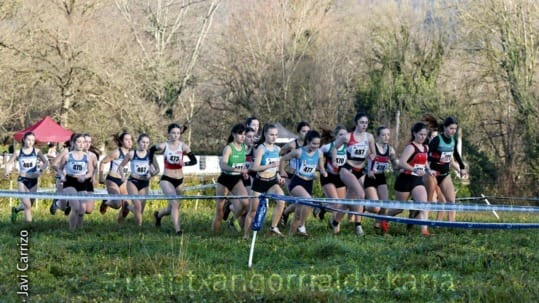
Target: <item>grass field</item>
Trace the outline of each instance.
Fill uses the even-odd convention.
[[[174,302],[393,302],[397,301],[420,302],[538,302],[539,262],[537,230],[489,230],[433,229],[434,237],[421,237],[417,227],[410,234],[403,225],[391,224],[389,236],[376,235],[370,219],[364,219],[365,237],[357,238],[351,225],[344,224],[340,236],[331,235],[325,223],[311,217],[308,222],[309,238],[279,238],[268,235],[270,210],[264,228],[257,239],[253,269],[247,267],[250,242],[243,240],[241,235],[223,225],[220,235],[211,234],[213,201],[201,201],[195,210],[195,201],[185,201],[182,211],[183,236],[175,236],[169,217],[164,219],[162,230],[156,230],[151,215],[153,211],[165,205],[165,201],[151,201],[147,207],[142,228],[136,227],[131,214],[123,225],[116,224],[117,211],[111,210],[103,216],[97,210],[85,218],[85,227],[75,232],[68,231],[67,217],[60,213],[52,217],[48,212],[49,201],[42,201],[34,212],[34,223],[25,224],[20,213],[16,224],[10,223],[8,201],[4,198],[0,203],[0,302]],[[536,214],[500,213],[504,222],[538,222]],[[490,213],[460,213],[459,221],[496,221]],[[16,293],[24,291],[29,286],[29,297]]]

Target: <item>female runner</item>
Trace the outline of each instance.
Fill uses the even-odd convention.
[[[246,217],[244,227],[244,239],[248,239],[252,221],[255,217],[259,201],[258,196],[264,193],[268,193],[280,195],[284,194],[280,186],[284,181],[278,173],[280,160],[279,153],[280,148],[275,143],[278,136],[278,130],[272,123],[264,125],[261,137],[257,142],[254,154],[254,161],[252,170],[257,172],[252,184],[251,193],[257,197],[250,200],[249,211]],[[285,204],[283,200],[277,200],[275,210],[274,210],[270,232],[279,236],[283,236],[278,227],[278,226]]]
[[[168,141],[155,145],[150,148],[150,159],[153,159],[155,152],[164,152],[164,170],[160,182],[160,186],[164,194],[173,196],[182,194],[184,176],[182,167],[187,166],[197,165],[197,160],[195,156],[191,151],[190,147],[180,140],[182,134],[188,128],[185,126],[181,126],[175,123],[168,125]],[[182,231],[180,227],[180,201],[176,199],[168,200],[168,207],[154,212],[155,226],[159,228],[161,225],[161,221],[164,216],[170,215],[173,222],[175,231],[177,235],[181,235]],[[184,163],[183,158],[185,154],[190,160]]]
[[[431,173],[429,169],[427,159],[428,147],[424,142],[428,133],[427,126],[421,122],[414,124],[411,130],[412,135],[412,139],[408,145],[404,148],[399,161],[399,165],[402,169],[395,182],[396,198],[399,201],[407,201],[411,195],[414,201],[427,202],[427,192],[423,180],[423,176]],[[428,217],[428,211],[418,211],[417,216],[425,221]],[[421,228],[421,235],[430,236],[427,226],[423,225]],[[410,214],[415,213],[411,209]],[[415,215],[410,217],[416,217]]]
[[[285,162],[292,159],[296,160],[298,164],[289,184],[289,191],[293,197],[312,198],[313,182],[315,176],[316,170],[320,170],[320,174],[325,177],[328,176],[324,166],[323,155],[319,149],[321,140],[319,132],[310,130],[305,137],[305,145],[300,148],[294,149],[281,158],[281,170],[284,169]],[[290,235],[293,236],[297,233],[302,236],[308,236],[305,225],[307,217],[311,210],[310,206],[296,203],[294,219],[290,228]]]
[[[129,151],[120,164],[119,169],[122,179],[125,179],[125,167],[130,161],[130,174],[126,184],[128,195],[148,195],[150,187],[150,179],[159,173],[159,166],[155,159],[150,158],[150,154],[148,150],[150,143],[150,137],[146,134],[140,134],[137,140],[137,149],[133,151]],[[142,225],[142,219],[145,207],[146,200],[134,199],[132,207],[126,203],[123,204],[121,214],[126,214],[124,218],[129,212],[133,212],[138,227]]]
[[[101,184],[105,184],[107,191],[109,195],[127,195],[126,179],[122,179],[122,173],[119,169],[121,164],[125,157],[130,151],[132,147],[132,136],[127,131],[123,131],[114,138],[118,147],[105,156],[101,161],[99,165],[99,181]],[[105,214],[109,206],[115,209],[120,209],[128,202],[124,200],[103,200],[99,209],[101,214]],[[124,206],[123,211],[118,214],[118,221],[121,222],[127,213]],[[111,163],[106,178],[104,176],[104,168],[107,163]]]
[[[377,129],[377,141],[375,144],[376,157],[372,160],[369,159],[368,170],[368,174],[365,180],[364,185],[367,199],[372,200],[378,200],[387,201],[389,198],[388,187],[386,179],[385,172],[389,170],[391,164],[394,170],[398,169],[398,161],[395,150],[389,143],[390,135],[390,131],[388,127],[382,126]],[[385,234],[389,228],[389,221],[375,221],[375,229],[380,229],[382,234]],[[386,215],[388,211],[384,208],[377,207],[368,210],[378,214]]]
[[[337,138],[334,144],[335,148],[333,152],[333,156],[336,162],[336,152],[344,143],[347,147],[347,161],[342,167],[339,172],[341,179],[346,186],[348,191],[347,194],[349,198],[361,200],[365,198],[365,194],[360,181],[364,173],[364,169],[367,164],[367,158],[374,157],[375,150],[374,143],[374,138],[371,134],[367,132],[368,122],[368,118],[366,114],[361,112],[356,114],[354,119],[355,125],[354,131],[343,137]],[[331,222],[334,234],[338,233],[340,229],[340,222],[345,214],[338,212]],[[361,223],[361,216],[357,215],[352,218],[354,219],[356,232],[358,236],[363,236],[364,232]],[[344,208],[348,208],[355,212],[363,212],[364,207],[360,205],[336,205],[336,207]]]
[[[456,195],[453,183],[450,174],[450,167],[455,160],[458,165],[457,168],[461,177],[468,178],[466,167],[457,149],[457,139],[454,137],[458,129],[458,125],[456,119],[452,117],[448,117],[443,121],[441,133],[429,142],[429,152],[428,159],[430,168],[433,173],[432,175],[427,175],[424,179],[427,190],[428,202],[435,202],[434,196],[438,187],[446,201],[454,204],[456,199]],[[448,214],[448,221],[455,221],[456,212],[451,210]],[[444,212],[438,212],[437,220],[442,220]]]
[[[245,166],[246,158],[245,131],[245,126],[242,124],[237,124],[232,127],[230,135],[227,141],[227,144],[223,150],[220,163],[221,173],[217,180],[216,196],[227,196],[231,194],[234,196],[244,196],[240,200],[233,197],[228,197],[231,202],[230,209],[234,213],[229,223],[235,228],[237,232],[241,232],[241,227],[239,221],[244,209],[248,207],[247,191],[243,181],[248,172]],[[212,227],[214,234],[218,231],[224,216],[224,207],[227,206],[223,197],[216,199],[216,212],[212,223]]]
[[[49,162],[47,158],[40,149],[34,147],[35,141],[35,135],[31,132],[27,132],[23,135],[22,142],[23,145],[20,150],[16,150],[5,166],[5,177],[8,178],[12,166],[16,160],[18,164],[19,175],[17,180],[18,190],[20,192],[36,192],[38,187],[38,178],[47,168]],[[35,198],[22,198],[19,205],[11,208],[11,219],[12,223],[15,223],[18,212],[24,211],[25,222],[32,222],[32,214],[31,207],[35,202]],[[39,164],[39,159],[41,162],[41,167]]]
[[[86,141],[83,134],[76,134],[73,139],[74,145],[72,150],[63,156],[57,168],[57,173],[62,179],[64,188],[63,193],[69,194],[86,193],[88,188],[87,184],[88,180],[92,178],[94,168],[89,159],[88,153],[84,152]],[[87,211],[87,205],[86,201],[74,198],[68,200],[71,210],[69,221],[70,229],[74,230],[82,227],[83,218]]]

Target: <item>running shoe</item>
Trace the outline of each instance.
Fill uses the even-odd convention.
[[[321,211],[321,209],[317,207],[314,207],[312,212],[314,217],[317,218],[319,218],[319,215]]]
[[[340,223],[335,224],[333,224],[337,222],[332,219],[331,218],[328,222],[328,226],[331,230],[332,229],[333,234],[337,235],[340,231]]]
[[[231,204],[228,199],[225,202],[223,212],[223,218],[225,221],[228,220],[229,215],[231,211],[230,208]]]
[[[389,228],[389,222],[387,221],[382,221],[380,224],[380,226],[382,234],[384,234],[388,232]]]
[[[53,199],[52,203],[50,207],[50,213],[51,215],[55,215],[56,212],[58,208],[56,204],[57,200],[58,199]]]
[[[280,231],[278,227],[270,227],[270,233],[272,233],[281,237],[285,237],[284,236]]]
[[[162,219],[159,215],[158,211],[155,211],[154,213],[155,223],[155,227],[159,228],[160,226],[161,228],[161,219]]]
[[[124,219],[129,213],[129,209],[128,207],[129,205],[127,201],[123,201],[122,203],[121,214],[121,215]]]
[[[321,208],[320,213],[319,211],[319,215],[318,215],[320,220],[323,221],[326,213],[327,212],[325,208]]]
[[[306,227],[304,226],[299,226],[298,228],[298,232],[297,234],[304,237],[308,237],[307,230],[306,232]]]
[[[64,209],[64,213],[67,217],[69,215],[71,211],[71,208],[68,202],[65,211]]]
[[[356,228],[356,234],[361,237],[365,235],[364,231],[363,230],[361,225],[357,225]]]
[[[17,218],[18,211],[16,207],[12,207],[11,212],[11,222],[14,223],[16,222],[16,218]]]
[[[283,213],[280,219],[279,224],[281,227],[285,228],[287,226],[289,215],[284,212]]]
[[[107,211],[108,206],[106,204],[107,200],[103,200],[100,206],[100,210],[99,208],[101,214],[105,214]]]
[[[238,220],[234,217],[232,216],[229,221],[230,226],[236,231],[239,232],[241,232],[241,227]]]

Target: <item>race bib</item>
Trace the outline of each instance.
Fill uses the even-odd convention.
[[[339,167],[345,164],[346,159],[346,155],[342,155],[344,156],[337,156],[335,160],[335,165]]]
[[[452,158],[453,152],[453,151],[449,152],[442,152],[440,158],[440,163],[450,163]]]
[[[135,172],[138,176],[139,175],[143,176],[148,174],[149,169],[148,165],[135,165]]]
[[[425,165],[417,164],[415,164],[412,171],[412,175],[416,176],[420,176],[424,175],[425,169]]]
[[[300,170],[300,173],[303,175],[310,175],[314,174],[315,170],[316,170],[316,166],[303,165]]]
[[[82,164],[74,163],[71,168],[72,168],[72,171],[77,173],[81,173],[83,171],[84,167],[84,165]]]
[[[267,158],[264,165],[270,165],[274,163],[279,163],[280,159],[281,158]],[[269,168],[264,171],[268,172],[275,172],[277,171],[277,167],[272,167],[274,168]]]
[[[381,173],[385,172],[388,168],[389,167],[389,163],[385,162],[375,162],[374,167],[375,173]]]
[[[365,158],[368,148],[368,146],[364,145],[354,145],[353,147],[353,151],[352,155],[355,157],[360,158]]]
[[[29,169],[35,166],[36,165],[36,161],[34,160],[23,160],[21,164],[21,166],[25,169]]]
[[[179,155],[169,154],[167,159],[169,163],[174,164],[178,164],[180,161],[180,157]]]

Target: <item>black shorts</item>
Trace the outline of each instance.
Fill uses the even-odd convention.
[[[162,175],[160,181],[167,181],[172,184],[175,188],[179,187],[183,182],[183,178],[179,179],[174,178],[166,176],[167,175]]]
[[[443,181],[445,178],[449,176],[449,173],[445,173],[447,174],[442,174],[436,175],[436,180],[438,185],[440,185]]]
[[[251,179],[252,177],[249,173],[248,176],[246,179],[244,177],[243,180],[244,187],[246,187],[246,188],[251,186],[252,185],[252,181]]]
[[[266,193],[273,185],[278,184],[278,181],[276,175],[272,178],[262,178],[258,175],[257,174],[253,181],[253,183],[251,189],[255,192],[262,193]]]
[[[346,163],[342,166],[343,169],[347,169],[348,170],[359,180],[364,174],[364,169],[359,169],[351,166],[350,164]]]
[[[423,177],[417,176],[416,176],[409,174],[400,173],[396,179],[394,189],[399,192],[412,192],[413,189],[417,186],[424,186]]]
[[[233,175],[229,174],[221,173],[216,182],[224,186],[230,191],[243,179],[243,177],[240,173],[240,175]]]
[[[328,177],[324,177],[323,175],[320,175],[320,182],[322,187],[327,184],[332,184],[337,188],[341,188],[346,186],[342,181],[339,175],[330,173],[328,173]]]
[[[128,182],[131,182],[137,189],[139,191],[145,188],[149,187],[150,183],[150,181],[148,180],[143,180],[137,179],[130,177],[129,179],[128,177]]]
[[[84,191],[87,191],[88,187],[87,184],[90,179],[90,178],[82,182],[79,182],[77,178],[69,175],[67,175],[66,178],[66,180],[63,185],[64,189],[71,187],[76,188],[74,189],[78,192]]]
[[[313,185],[313,180],[306,180],[294,175],[291,180],[288,186],[289,192],[291,192],[296,186],[300,186],[304,188],[309,194],[310,195],[312,195]]]
[[[372,178],[368,176],[365,176],[364,183],[364,188],[373,187],[377,188],[378,186],[387,184],[387,182],[385,174],[375,174],[375,178]]]
[[[19,176],[17,180],[19,182],[23,183],[28,190],[29,188],[29,190],[36,186],[37,186],[38,180],[37,178],[30,178]]]
[[[94,192],[94,185],[92,181],[92,178],[89,178],[85,180],[86,186],[86,191],[89,192]]]
[[[123,184],[123,182],[121,178],[113,177],[109,175],[107,175],[106,180],[108,180],[114,183],[119,187]]]

